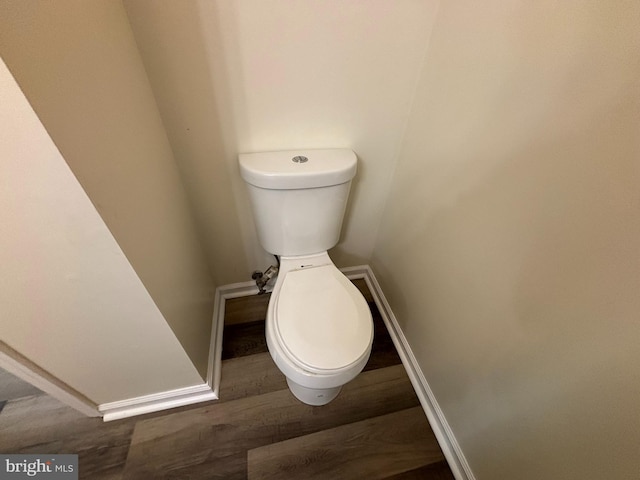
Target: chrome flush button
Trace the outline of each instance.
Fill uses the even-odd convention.
[[[304,163],[308,161],[308,158],[304,156],[296,156],[292,158],[292,161],[296,163]]]

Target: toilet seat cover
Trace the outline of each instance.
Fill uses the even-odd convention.
[[[370,347],[372,340],[372,318],[367,303],[357,288],[332,264],[287,272],[278,297],[275,315],[275,325],[283,346],[292,357],[309,370],[331,370],[345,367],[357,361]]]

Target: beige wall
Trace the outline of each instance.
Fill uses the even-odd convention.
[[[360,169],[352,193],[342,241],[331,254],[338,265],[366,264],[370,257],[420,67],[435,12],[435,2],[389,1],[345,2],[341,0],[283,1],[217,1],[161,2],[150,0],[125,0],[125,6],[171,142],[197,215],[216,281],[221,284],[249,280],[251,271],[274,262],[257,244],[245,187],[238,172],[237,153],[298,148],[351,147],[360,157]]]
[[[212,310],[213,286],[176,165],[122,3],[108,0],[93,1],[67,0],[53,2],[4,0],[0,4],[0,53],[62,154],[114,236],[165,318],[203,377],[206,373]]]
[[[631,2],[441,2],[373,257],[372,264],[405,334],[478,480],[636,478],[640,469],[640,417],[637,404],[640,397],[640,171],[640,6]]]
[[[172,155],[178,164],[216,284],[247,280],[250,271],[271,262],[256,241],[245,191],[236,164],[237,152],[303,147],[351,147],[359,154],[360,164],[341,244],[331,253],[339,266],[371,262],[407,338],[478,480],[503,479],[635,478],[640,467],[639,366],[640,212],[640,83],[638,6],[632,3],[590,2],[439,2],[247,1],[162,2],[147,0],[125,0],[125,9],[117,2],[0,2],[0,51],[60,150],[96,206],[165,317],[202,373],[204,319],[210,304],[210,287]]]
[[[0,263],[0,340],[96,403],[100,404],[202,383],[200,376],[139,279],[116,242],[50,138],[4,64],[0,61]]]

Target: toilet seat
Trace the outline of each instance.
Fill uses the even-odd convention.
[[[370,311],[366,302],[356,287],[332,264],[318,266],[313,266],[287,272],[277,297],[274,312],[274,329],[279,343],[291,361],[306,371],[321,374],[344,369],[360,361],[369,354],[373,336],[373,328]]]

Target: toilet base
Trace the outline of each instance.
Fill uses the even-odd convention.
[[[332,388],[320,389],[312,389],[298,384],[287,378],[287,383],[291,391],[296,398],[306,404],[313,406],[321,406],[327,404],[337,397],[341,390],[342,386]]]

